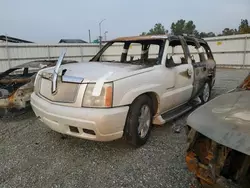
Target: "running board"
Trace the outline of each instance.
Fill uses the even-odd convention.
[[[180,116],[184,114],[192,109],[193,109],[194,106],[189,104],[185,104],[187,105],[183,105],[172,110],[163,114],[162,113],[162,118],[166,121],[164,122],[168,122],[175,119]]]
[[[197,104],[195,103],[188,103],[186,104],[181,106],[167,112],[154,118],[154,120],[153,124],[160,125],[165,124],[165,123],[173,120],[177,118],[191,110],[197,106]]]

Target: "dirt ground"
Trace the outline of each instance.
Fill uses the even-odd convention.
[[[4,119],[0,120],[0,187],[16,187],[20,188],[43,187],[91,187],[95,188],[142,187],[189,188],[197,187],[194,177],[187,169],[184,158],[186,146],[186,137],[184,128],[180,133],[174,133],[173,128],[173,124],[169,123],[161,127],[155,127],[147,144],[138,149],[134,149],[129,146],[122,140],[105,143],[89,141],[70,137],[64,138],[59,134],[51,130],[36,118],[32,111],[11,119]],[[247,74],[246,70],[225,70],[217,70],[217,79],[213,91],[213,96],[223,93],[237,86]],[[184,127],[187,115],[176,121]]]

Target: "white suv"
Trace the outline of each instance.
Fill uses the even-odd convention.
[[[136,146],[140,146],[145,144],[150,134],[152,124],[161,125],[181,115],[194,107],[194,99],[200,98],[200,102],[204,103],[208,101],[210,97],[210,92],[215,80],[215,62],[211,51],[208,45],[204,40],[186,36],[147,36],[118,38],[109,42],[88,62],[76,63],[65,65],[60,65],[65,53],[61,55],[56,66],[52,68],[43,69],[37,75],[35,82],[35,90],[31,97],[31,105],[36,115],[47,125],[52,129],[61,133],[85,139],[100,141],[110,141],[124,137],[130,143]]]

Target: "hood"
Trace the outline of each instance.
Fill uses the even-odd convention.
[[[74,63],[60,66],[59,73],[60,74],[63,72],[61,71],[65,69],[67,70],[64,75],[66,76],[73,77],[83,78],[83,82],[94,82],[98,80],[99,79],[105,79],[105,81],[112,81],[126,77],[152,70],[153,68],[152,66],[138,65],[128,64],[124,63],[104,62],[83,62],[79,63]],[[54,67],[50,68],[48,68],[41,72],[53,73]]]
[[[250,91],[240,91],[238,92],[234,92],[221,95],[200,107],[188,116],[187,124],[194,129],[200,133],[220,144],[249,155],[250,155],[250,135],[249,137],[250,129]]]

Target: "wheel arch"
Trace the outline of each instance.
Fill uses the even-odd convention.
[[[148,96],[151,100],[153,109],[153,115],[157,114],[159,111],[160,98],[158,94],[152,91],[148,91],[148,92],[143,93],[136,97],[132,102],[130,106],[140,97],[143,95],[144,95]]]

